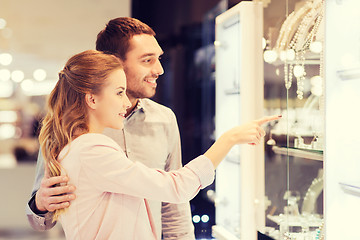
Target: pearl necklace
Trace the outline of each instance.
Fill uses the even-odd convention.
[[[297,83],[297,96],[300,100],[303,99],[304,82],[306,74],[305,67],[305,54],[315,37],[321,22],[323,18],[323,9],[324,7],[323,0],[315,0],[313,1],[309,1],[301,8],[296,12],[300,12],[297,16],[303,16],[300,23],[298,24],[296,33],[292,37],[291,42],[287,45],[284,37],[279,34],[282,39],[283,40],[279,40],[280,44],[278,49],[283,49],[284,46],[286,50],[290,50],[295,52],[295,68],[294,63],[288,64],[286,60],[284,66],[284,76],[285,86],[288,90],[292,85],[292,80],[294,72],[294,68],[301,71],[296,75]],[[293,19],[295,19],[296,14],[292,14],[288,15]],[[288,23],[285,21],[283,25],[285,24],[285,28],[287,27]],[[311,29],[310,34],[309,29]]]
[[[301,20],[305,15],[312,7],[312,6],[311,2],[306,2],[303,6],[296,11],[293,11],[285,20],[280,29],[279,36],[276,43],[275,48],[277,51],[281,51],[287,48],[289,42],[295,31],[300,23]]]

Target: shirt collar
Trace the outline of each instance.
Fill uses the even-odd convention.
[[[128,115],[127,119],[129,119],[135,112],[139,111],[146,112],[144,106],[145,106],[142,100],[143,99],[138,99],[137,105],[135,107],[132,112]]]
[[[144,105],[142,99],[139,99],[135,108],[134,111],[137,111],[141,109],[144,109]]]

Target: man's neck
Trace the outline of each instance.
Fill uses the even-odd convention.
[[[129,99],[131,103],[131,107],[128,109],[127,110],[125,117],[129,116],[131,112],[133,112],[135,108],[136,108],[139,101],[139,99],[137,98],[133,99]]]

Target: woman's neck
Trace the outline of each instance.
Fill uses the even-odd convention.
[[[90,131],[84,130],[86,129],[77,128],[74,132],[74,133],[71,140],[73,140],[80,136],[89,132]]]

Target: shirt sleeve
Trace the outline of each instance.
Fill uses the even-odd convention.
[[[115,146],[105,145],[95,145],[97,144],[82,148],[80,155],[81,165],[90,182],[97,188],[102,191],[125,194],[137,197],[161,201],[177,203],[182,203],[188,201],[194,197],[200,189],[205,187],[214,180],[214,169],[211,161],[204,156],[200,156],[183,168],[169,172],[158,169],[152,169],[147,167],[141,163],[129,160],[121,150]]]
[[[195,240],[194,230],[194,226],[192,222],[192,218],[190,206],[189,202],[177,204],[174,203],[162,202],[161,211],[162,233],[164,240],[170,240],[174,239],[183,240]],[[182,167],[181,144],[179,130],[175,114],[170,110],[170,121],[169,127],[167,132],[169,141],[168,157],[166,161],[165,171],[169,171],[178,169]]]
[[[36,193],[40,187],[40,184],[42,179],[44,175],[44,161],[41,153],[41,149],[40,148],[38,155],[35,179],[32,191],[31,196],[26,206],[26,212],[28,221],[31,226],[34,230],[41,231],[49,230],[55,226],[56,222],[52,222],[52,215],[54,215],[50,212],[40,212],[36,207],[35,201],[35,197]]]

